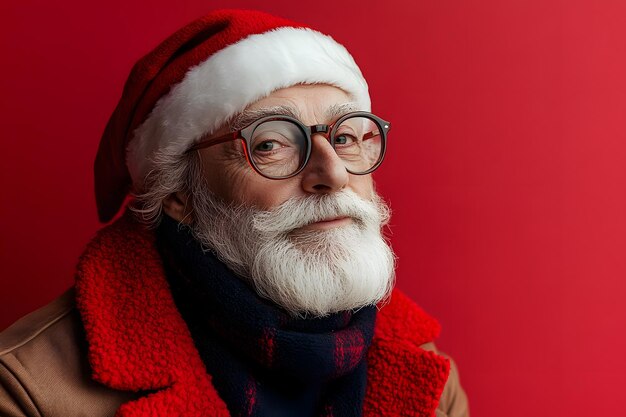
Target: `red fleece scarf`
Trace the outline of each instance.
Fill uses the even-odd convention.
[[[176,306],[166,280],[161,257],[156,249],[154,233],[132,219],[128,212],[122,218],[101,230],[88,246],[79,262],[76,281],[77,303],[85,328],[93,379],[117,390],[150,390],[150,394],[122,405],[117,412],[116,417],[181,416],[230,416],[227,407],[216,391],[196,348],[188,328]],[[432,341],[439,333],[439,324],[399,291],[395,289],[390,302],[378,312],[372,343],[367,355],[367,384],[363,410],[363,416],[410,416],[433,417],[449,373],[449,359],[420,348],[421,344]]]

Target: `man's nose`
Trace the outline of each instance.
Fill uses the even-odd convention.
[[[321,134],[312,134],[311,138],[312,142],[312,146],[310,158],[306,166],[302,172],[302,186],[305,191],[311,193],[326,194],[341,190],[348,184],[349,176],[344,163],[333,148],[328,140]]]

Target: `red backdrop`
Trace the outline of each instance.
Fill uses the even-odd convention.
[[[623,1],[495,0],[367,3],[320,0],[299,6],[293,1],[159,1],[94,3],[75,0],[52,2],[25,1],[1,3],[0,129],[2,142],[0,225],[0,328],[51,299],[72,283],[75,262],[85,244],[98,228],[92,185],[92,162],[102,130],[115,105],[132,64],[171,32],[214,7],[256,7],[313,25],[344,43],[356,58],[370,84],[374,111],[394,122],[388,159],[376,175],[380,190],[393,207],[392,240],[399,257],[398,284],[444,325],[438,345],[457,360],[474,416],[584,416],[623,413],[623,375],[626,370],[626,260],[626,5]]]

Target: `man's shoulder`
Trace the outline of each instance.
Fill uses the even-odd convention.
[[[119,393],[98,383],[91,378],[91,370],[87,357],[87,345],[82,324],[75,300],[75,291],[73,286],[51,302],[21,318],[0,334],[0,415],[7,416],[76,415],[80,414],[97,416],[104,415],[112,415],[122,402],[129,399],[127,393]]]
[[[49,303],[30,313],[19,319],[6,329],[0,333],[0,358],[38,343],[48,343],[50,337],[54,337],[59,327],[66,327],[72,320],[72,315],[77,313],[75,307],[75,292],[73,286],[58,297]]]
[[[450,368],[444,388],[440,398],[437,410],[437,417],[469,417],[469,409],[467,396],[461,385],[457,365],[449,355],[439,349],[434,341],[440,333],[441,326],[437,319],[429,314],[403,292],[396,288],[387,303],[380,308],[375,335],[378,339],[393,343],[389,345],[399,349],[403,346],[417,346],[421,349],[431,352],[450,361]]]

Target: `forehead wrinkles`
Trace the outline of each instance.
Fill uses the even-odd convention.
[[[273,106],[256,109],[247,109],[235,116],[230,126],[232,131],[241,129],[260,118],[273,115],[281,115],[293,117],[299,120],[303,119],[302,113],[297,107],[288,105],[280,105],[278,106]],[[323,118],[326,123],[330,123],[341,116],[349,112],[359,110],[357,102],[348,102],[346,103],[338,103],[328,106],[323,113]]]

